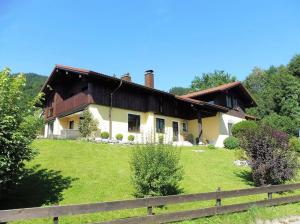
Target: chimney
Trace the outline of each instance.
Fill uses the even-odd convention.
[[[154,76],[153,72],[155,71],[151,70],[148,70],[146,71],[145,72],[145,86],[150,88],[154,88]]]
[[[126,81],[131,82],[132,80],[131,81],[131,77],[130,73],[128,73],[124,74],[122,77],[121,75],[121,79]]]

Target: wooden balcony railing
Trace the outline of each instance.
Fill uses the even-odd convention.
[[[49,107],[45,108],[45,118],[48,119],[55,117],[62,114],[63,113],[70,111],[79,107],[85,105],[89,103],[89,98],[87,93],[83,92],[81,92],[59,103],[55,104],[54,105],[53,107]]]

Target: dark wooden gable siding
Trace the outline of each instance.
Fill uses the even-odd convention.
[[[120,79],[98,74],[97,73],[81,74],[77,72],[69,71],[69,72],[57,69],[54,72],[50,82],[46,83],[52,87],[50,88],[46,87],[44,91],[46,95],[44,104],[45,110],[45,116],[48,120],[58,116],[62,116],[75,110],[81,109],[92,103],[106,106],[110,106],[110,95],[120,84]],[[182,100],[178,99],[173,95],[158,90],[152,89],[136,84],[127,82],[123,82],[120,88],[114,93],[113,97],[112,106],[114,107],[136,111],[145,112],[154,112],[155,114],[186,119],[196,119],[200,111],[202,117],[214,116],[219,109],[195,104]],[[48,111],[53,111],[50,117]]]
[[[55,75],[55,79],[48,84],[51,86],[51,91],[48,87],[45,96],[45,118],[48,119],[59,116],[69,111],[73,110],[89,103],[88,82],[86,78],[78,75],[80,74],[69,72],[67,75],[65,71],[58,70]],[[51,113],[48,112],[51,111]]]
[[[196,117],[196,113],[192,109],[188,103],[181,102],[171,95],[169,95],[151,92],[135,86],[131,85],[127,83],[123,83],[121,87],[114,93],[113,98],[113,107],[144,112],[153,112],[157,114],[168,116],[177,117],[186,119],[190,119]],[[113,82],[110,80],[104,80],[90,80],[90,92],[93,99],[93,103],[106,106],[110,106],[110,94],[119,86],[120,82]]]

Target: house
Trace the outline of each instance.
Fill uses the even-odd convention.
[[[83,110],[88,109],[98,122],[99,130],[109,132],[111,140],[115,138],[116,134],[120,133],[124,135],[124,139],[127,140],[128,135],[134,135],[137,142],[149,142],[157,141],[160,135],[164,136],[164,142],[183,142],[187,138],[194,143],[203,142],[222,147],[225,138],[231,135],[231,129],[233,124],[246,119],[254,119],[245,113],[245,109],[257,105],[249,93],[240,82],[235,82],[181,96],[177,96],[154,88],[154,72],[148,69],[145,73],[145,84],[141,85],[133,82],[129,73],[119,78],[109,76],[89,70],[81,69],[60,65],[56,65],[41,91],[46,95],[42,106],[45,118],[45,137],[75,138],[79,136],[78,128]]]

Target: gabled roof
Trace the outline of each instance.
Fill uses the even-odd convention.
[[[218,86],[210,88],[207,89],[194,92],[192,92],[182,96],[182,97],[187,98],[191,98],[199,96],[205,95],[216,92],[221,91],[227,90],[239,85],[241,85],[241,82],[237,81],[236,82],[228,83]]]
[[[186,94],[187,95],[182,95],[183,98],[195,98],[219,92],[221,92],[232,89],[233,88],[238,88],[244,95],[251,104],[252,106],[256,106],[257,105],[255,101],[251,95],[248,91],[242,84],[240,81],[236,81],[236,82],[227,83],[219,86],[210,88],[203,90],[198,91]]]
[[[41,92],[45,92],[47,90],[47,86],[56,76],[58,70],[66,71],[67,72],[71,72],[95,78],[103,78],[107,79],[111,81],[116,81],[120,83],[121,79],[116,77],[111,76],[85,69],[78,68],[57,64],[56,64],[50,75],[44,84],[41,90]],[[194,104],[198,106],[204,107],[215,111],[227,111],[229,110],[225,107],[224,107],[217,105],[210,104],[206,102],[198,100],[192,99],[185,99],[182,97],[176,96],[173,94],[156,89],[132,82],[126,81],[127,80],[122,80],[124,84],[125,82],[128,87],[132,86],[143,89],[143,90],[156,93],[162,94],[168,96],[173,97],[178,100],[188,103]]]
[[[194,99],[190,98],[185,98],[181,96],[176,96],[176,98],[186,102],[189,102],[197,105],[204,106],[213,106],[220,109],[222,111],[228,111],[228,108],[218,105],[209,103],[204,101]]]

